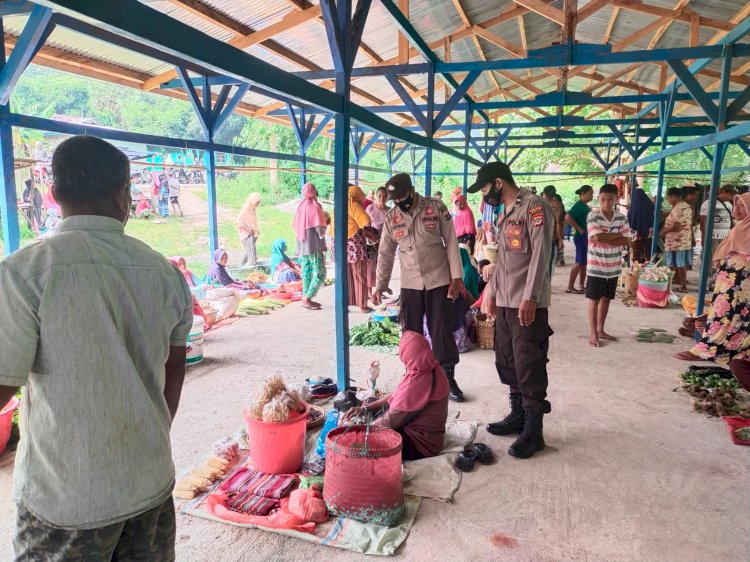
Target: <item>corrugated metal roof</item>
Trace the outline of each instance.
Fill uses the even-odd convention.
[[[146,4],[221,41],[229,41],[238,34],[226,27],[258,31],[277,23],[297,9],[290,0],[200,0],[206,8],[215,10],[231,21],[228,26],[217,23],[170,0],[140,0]],[[333,68],[324,26],[320,19],[313,19],[278,34],[272,39],[281,49],[258,44],[247,48],[247,52],[285,71],[297,71],[309,68]],[[146,76],[156,76],[172,69],[172,65],[57,27],[46,43],[60,50]],[[466,28],[463,20],[452,0],[410,0],[410,20],[423,39],[443,58],[442,39]],[[373,2],[363,35],[363,41],[371,51],[369,55],[360,48],[354,66],[367,66],[381,60],[393,60],[398,54],[398,30],[389,14],[379,2]],[[561,41],[561,26],[534,12],[527,12],[522,16],[529,50],[543,48]],[[352,100],[366,106],[375,103],[373,99],[401,104],[385,77],[354,78]],[[471,25],[484,24],[516,6],[511,0],[459,0]],[[615,45],[657,20],[661,16],[620,8],[609,42]],[[740,1],[720,0],[691,0],[685,9],[716,20],[728,21],[746,4]],[[580,43],[601,43],[614,8],[608,5],[591,15],[577,27],[576,40]],[[689,23],[673,20],[655,46],[661,48],[686,46],[689,39]],[[480,58],[473,36],[461,31],[463,37],[451,43],[452,61],[472,61]],[[657,90],[660,72],[657,64],[642,64],[631,77],[624,75],[635,85]],[[520,47],[522,39],[518,18],[511,19],[488,28],[494,34]],[[510,72],[517,80],[526,81],[530,75],[541,78],[534,81],[535,89],[547,92],[557,89],[557,79],[539,70]],[[488,60],[511,59],[511,53],[491,42],[479,37],[480,48]],[[491,73],[486,72],[474,83],[474,94],[480,98],[497,90]],[[5,32],[18,37],[26,20],[25,16],[4,17]],[[496,74],[495,79],[516,96],[531,97],[532,93],[507,78]],[[245,102],[259,107],[277,102],[273,99],[251,92],[245,96]],[[585,89],[592,82],[586,77],[574,77],[568,83],[572,91]],[[426,88],[426,75],[412,75],[404,78],[417,90]],[[647,49],[654,35],[654,30],[625,49]],[[702,45],[714,38],[717,30],[702,26],[698,36]],[[672,10],[678,0],[648,0],[649,6]],[[605,77],[623,67],[619,65],[598,66],[595,70]],[[712,76],[698,76],[699,82],[707,87],[716,82]],[[707,68],[707,72],[720,73],[720,63],[712,62]],[[563,0],[555,0],[547,3],[558,9],[563,9]],[[588,4],[588,0],[578,0],[579,11]],[[422,62],[422,56],[416,56],[410,62]],[[300,57],[302,61],[289,60],[294,56]],[[735,68],[746,62],[737,60]],[[617,87],[608,92],[614,93],[622,89]],[[284,49],[292,54],[287,57],[283,53]],[[356,89],[368,94],[361,96]]]

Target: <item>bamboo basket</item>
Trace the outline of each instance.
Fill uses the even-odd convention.
[[[495,337],[495,324],[494,320],[489,320],[485,314],[480,313],[476,315],[477,343],[480,348],[489,350],[494,349]]]
[[[488,244],[484,246],[484,250],[485,258],[492,264],[497,264],[497,255],[498,249],[497,245],[492,244]]]

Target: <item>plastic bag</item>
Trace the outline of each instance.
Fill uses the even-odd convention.
[[[290,494],[288,506],[290,513],[306,521],[317,523],[323,523],[328,519],[329,515],[325,502],[320,491],[317,488],[313,487],[308,489],[299,489],[295,490]]]
[[[338,410],[330,410],[326,416],[326,420],[317,442],[316,451],[317,455],[324,459],[326,454],[325,441],[329,432],[337,427],[338,425],[340,413]]]

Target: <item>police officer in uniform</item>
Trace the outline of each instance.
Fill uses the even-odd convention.
[[[376,284],[372,302],[379,305],[383,292],[390,292],[389,285],[397,247],[399,251],[401,294],[400,318],[403,329],[423,333],[425,315],[434,354],[449,379],[449,399],[459,402],[464,400],[464,396],[455,379],[455,365],[460,361],[453,333],[455,324],[453,302],[463,289],[463,268],[457,238],[450,213],[442,201],[417,194],[407,173],[394,175],[386,184],[389,198],[396,206],[386,213],[381,235],[377,265]]]
[[[488,424],[487,431],[495,435],[519,435],[507,452],[512,456],[526,459],[545,447],[543,436],[543,415],[551,411],[550,403],[546,400],[548,379],[546,367],[549,337],[552,333],[548,323],[548,309],[551,298],[549,271],[554,223],[552,208],[540,197],[516,186],[509,166],[501,162],[491,162],[478,169],[476,182],[469,188],[469,192],[481,191],[486,203],[496,206],[503,202],[504,210],[498,219],[497,250],[497,263],[484,295],[482,311],[495,319],[495,356],[496,366],[501,382],[509,387],[511,413],[501,421]]]

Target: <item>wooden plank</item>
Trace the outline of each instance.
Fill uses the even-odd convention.
[[[667,8],[646,4],[639,0],[610,0],[611,5],[628,10],[652,15],[661,16],[668,15],[671,10]],[[701,17],[701,25],[712,28],[724,31],[731,31],[735,24],[731,22],[710,18]],[[689,10],[685,10],[680,14],[674,17],[676,20],[690,25],[692,16],[696,13]]]
[[[242,36],[252,33],[252,29],[221,12],[197,0],[168,0],[173,4],[186,11],[201,18],[226,31]]]
[[[524,7],[562,26],[565,24],[565,16],[562,10],[555,8],[540,0],[514,0],[516,4]]]
[[[397,64],[408,64],[410,60],[410,50],[408,38],[403,32],[399,31],[398,34],[398,51]],[[408,20],[409,17],[409,0],[398,0],[398,7]]]
[[[273,53],[305,68],[311,69],[309,65],[304,64],[305,59],[293,53],[281,45],[269,39],[283,31],[289,30],[319,16],[321,12],[321,6],[317,5],[300,12],[291,12],[278,22],[262,30],[254,31],[251,28],[249,33],[236,37],[229,41],[229,44],[243,50],[252,45],[259,43]],[[162,84],[176,78],[177,74],[173,69],[147,80],[144,84],[143,89],[149,91],[157,88]]]
[[[471,23],[468,18],[461,4],[460,0],[451,0],[456,10],[464,25],[464,26],[471,27]]]
[[[595,13],[607,6],[611,4],[610,0],[593,0],[578,11],[577,23],[580,23]]]
[[[474,34],[498,46],[519,58],[526,58],[526,50],[489,31],[478,25],[476,25],[471,28]]]

